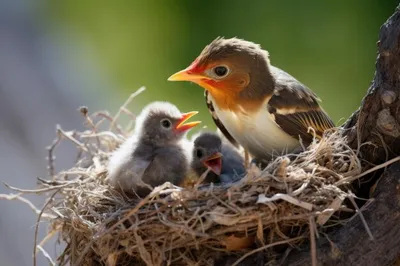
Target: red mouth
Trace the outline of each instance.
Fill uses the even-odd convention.
[[[220,153],[218,152],[214,154],[203,160],[203,164],[213,172],[218,175],[222,174],[221,173],[222,167],[222,156],[224,156]]]

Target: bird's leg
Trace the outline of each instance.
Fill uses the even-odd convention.
[[[306,148],[304,146],[300,146],[296,148],[291,152],[294,154],[298,154],[304,151],[305,151]]]
[[[245,169],[248,169],[249,167],[249,156],[250,158],[249,153],[247,150],[244,150],[244,165]]]
[[[251,161],[251,164],[255,164],[259,169],[263,170],[264,168],[268,166],[268,164],[272,161],[270,160],[266,160],[255,158],[254,157]]]

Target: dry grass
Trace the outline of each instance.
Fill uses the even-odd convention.
[[[111,152],[125,139],[126,133],[118,123],[119,114],[125,113],[133,117],[126,109],[127,101],[114,118],[105,112],[89,114],[87,108],[80,108],[89,128],[83,132],[66,132],[59,127],[57,138],[49,150],[49,162],[50,180],[41,180],[41,186],[29,191],[13,188],[19,192],[18,197],[25,193],[52,193],[42,211],[37,210],[40,220],[47,220],[50,224],[49,237],[57,233],[67,247],[57,259],[57,265],[130,265],[136,264],[159,265],[212,265],[215,259],[226,253],[235,252],[242,256],[237,262],[258,250],[269,250],[277,244],[296,245],[311,237],[312,246],[320,229],[340,222],[332,216],[335,212],[345,209],[343,202],[348,195],[347,183],[361,174],[361,164],[355,152],[349,148],[338,130],[328,131],[321,141],[312,143],[310,147],[300,154],[278,157],[262,171],[253,166],[246,177],[228,188],[214,186],[183,189],[169,184],[158,187],[145,199],[131,199],[114,190],[105,182],[107,162]],[[78,148],[78,161],[70,170],[54,173],[53,152],[61,141],[72,141]],[[111,129],[99,130],[108,119]],[[257,246],[251,251],[248,245],[255,242]]]

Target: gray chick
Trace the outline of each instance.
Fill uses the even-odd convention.
[[[229,144],[223,143],[220,137],[216,133],[204,132],[195,139],[194,144],[191,166],[192,170],[200,177],[207,169],[211,169],[205,178],[204,183],[230,183],[236,181],[244,176],[246,172],[244,165],[244,161],[240,154]]]
[[[168,181],[178,186],[183,180],[189,168],[189,161],[187,154],[184,150],[184,135],[192,128],[200,123],[200,121],[186,123],[184,122],[197,113],[196,111],[185,113],[181,113],[175,105],[167,102],[153,102],[145,107],[137,118],[133,135],[126,140],[111,156],[108,166],[108,179],[111,185],[126,192],[134,192],[140,196],[145,196],[156,186],[158,186]]]

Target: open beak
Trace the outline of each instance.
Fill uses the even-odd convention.
[[[186,123],[185,122],[190,118],[198,113],[197,111],[191,111],[193,112],[184,113],[179,121],[175,129],[180,132],[185,132],[201,123],[201,121],[197,121]]]
[[[197,83],[201,80],[205,79],[206,77],[202,75],[196,74],[191,71],[192,66],[189,66],[189,67],[176,73],[172,75],[168,78],[168,81],[189,81]]]
[[[222,157],[223,155],[219,152],[216,153],[203,160],[203,164],[213,172],[218,175],[222,174],[221,173],[222,167]]]

